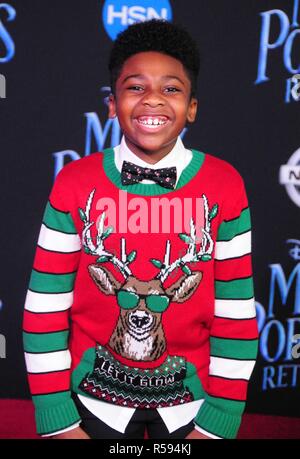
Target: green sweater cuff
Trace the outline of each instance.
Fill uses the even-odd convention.
[[[211,405],[209,402],[205,401],[200,408],[198,413],[194,420],[195,424],[201,428],[212,434],[222,438],[228,439],[232,439],[236,438],[241,421],[241,415],[231,414],[223,411]]]
[[[37,433],[41,435],[44,434],[50,434],[66,428],[72,425],[81,420],[74,402],[72,399],[71,399],[61,404],[43,409],[36,409],[35,416],[36,421]]]

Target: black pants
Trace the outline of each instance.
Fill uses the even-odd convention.
[[[183,439],[194,429],[194,425],[193,421],[171,433],[170,434],[157,410],[153,410],[149,409],[145,410],[136,409],[124,433],[122,433],[110,427],[95,416],[83,405],[76,395],[72,395],[82,420],[80,427],[93,439],[143,439],[145,436],[145,431],[147,430],[148,439]]]

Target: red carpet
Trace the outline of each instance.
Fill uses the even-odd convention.
[[[292,418],[276,416],[271,416],[251,414],[244,414],[238,437],[240,439],[300,439],[300,418]],[[2,399],[0,402],[0,439],[39,439],[35,432],[34,415],[32,402],[27,400],[18,400]]]

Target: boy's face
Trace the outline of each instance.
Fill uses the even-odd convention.
[[[170,56],[151,51],[138,53],[127,59],[124,64],[116,84],[115,96],[110,96],[109,107],[109,118],[117,116],[128,146],[134,153],[143,157],[144,155],[151,156],[157,161],[171,151],[175,144],[178,136],[183,129],[187,121],[192,123],[195,119],[197,110],[197,99],[190,98],[191,88],[191,83],[180,61]]]

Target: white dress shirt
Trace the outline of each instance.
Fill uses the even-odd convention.
[[[114,148],[116,168],[121,172],[123,162],[125,160],[140,166],[155,169],[165,167],[176,167],[177,173],[176,186],[183,170],[187,167],[193,156],[192,151],[186,150],[179,136],[173,149],[163,158],[154,164],[150,164],[144,161],[137,156],[129,149],[123,136],[120,144]],[[95,416],[112,428],[122,433],[124,433],[127,426],[135,411],[135,408],[124,407],[115,405],[85,396],[78,394],[78,397],[84,406]],[[170,433],[187,424],[195,418],[204,400],[200,399],[195,401],[172,407],[158,408],[157,410]],[[195,425],[195,429],[212,438],[219,438]],[[61,433],[79,426],[79,422],[70,427],[55,433]],[[144,179],[139,183],[156,183],[152,180]]]

